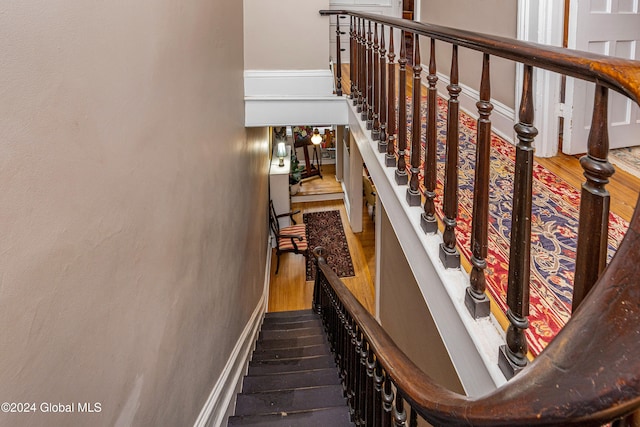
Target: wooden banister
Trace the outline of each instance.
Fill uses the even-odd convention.
[[[588,81],[594,82],[619,92],[640,104],[640,71],[637,61],[617,58],[589,52],[573,50],[511,39],[504,37],[479,33],[374,14],[341,10],[320,10],[320,15],[350,15],[391,26],[403,30],[492,55]]]
[[[349,320],[349,330],[356,330],[372,351],[384,377],[388,379],[382,388],[383,411],[387,413],[393,400],[392,385],[421,417],[435,425],[452,426],[549,426],[566,425],[599,426],[628,414],[640,407],[640,363],[637,328],[628,326],[640,324],[640,263],[625,264],[625,259],[640,259],[640,215],[636,212],[627,235],[616,256],[599,281],[569,322],[556,338],[528,368],[499,389],[483,397],[471,398],[453,392],[439,385],[427,374],[421,371],[396,345],[392,339],[350,292],[322,257],[317,257],[319,250],[315,250],[320,278],[317,282],[321,289],[316,292],[320,299],[319,305],[326,325],[328,317],[337,315]],[[404,411],[398,412],[397,402],[395,414],[401,418]],[[352,389],[357,385],[352,381],[347,386]]]
[[[436,425],[503,425],[507,426],[600,425],[630,414],[640,406],[640,276],[640,207],[636,207],[631,224],[611,263],[606,267],[607,228],[610,197],[605,187],[614,169],[608,161],[607,111],[607,90],[614,90],[640,104],[640,62],[581,52],[367,13],[333,10],[319,13],[349,15],[353,18],[353,38],[358,111],[370,130],[377,130],[376,119],[382,118],[383,93],[376,90],[387,85],[386,115],[388,139],[378,147],[385,152],[385,165],[397,167],[394,179],[399,186],[408,184],[405,155],[407,145],[406,34],[415,38],[411,176],[409,205],[420,205],[420,194],[416,193],[419,170],[420,128],[420,79],[419,36],[431,37],[431,56],[429,62],[426,141],[424,163],[425,205],[421,220],[425,232],[436,233],[436,92],[435,39],[453,45],[449,93],[444,194],[442,205],[444,228],[440,257],[445,267],[458,267],[456,245],[458,134],[458,48],[468,48],[484,54],[480,90],[472,233],[472,271],[465,301],[473,317],[486,316],[489,304],[484,297],[487,236],[488,188],[490,159],[491,109],[489,59],[492,55],[524,64],[523,94],[515,129],[518,139],[514,177],[513,206],[507,298],[509,324],[505,345],[499,355],[499,366],[508,378],[527,366],[527,343],[525,335],[529,304],[533,147],[537,131],[533,124],[533,72],[538,68],[597,83],[588,152],[581,160],[586,180],[582,188],[573,316],[549,346],[526,368],[508,383],[489,395],[471,399],[441,388],[407,358],[325,264],[319,252],[314,306],[322,314],[340,368],[353,418],[357,425],[415,425],[416,414]],[[371,24],[390,27],[388,82],[384,82],[384,53],[379,50],[377,33],[371,40]],[[401,31],[397,99],[393,43],[394,28]],[[395,161],[395,135],[397,131],[398,157]]]

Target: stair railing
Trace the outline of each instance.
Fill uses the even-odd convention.
[[[363,426],[417,426],[418,416],[436,426],[599,426],[625,416],[640,408],[640,366],[638,325],[640,321],[640,263],[635,262],[640,256],[640,214],[636,211],[629,230],[616,256],[568,323],[552,342],[527,368],[504,385],[486,396],[471,398],[453,392],[438,385],[403,353],[384,330],[351,293],[325,261],[326,252],[321,247],[314,250],[317,263],[313,307],[321,315],[340,374],[353,423]]]
[[[358,105],[363,104],[363,120],[368,119],[367,111],[374,102],[377,111],[388,110],[387,123],[379,123],[386,128],[386,140],[378,145],[379,150],[387,152],[384,164],[395,169],[396,185],[407,185],[407,200],[410,205],[421,204],[421,197],[416,193],[418,176],[422,172],[425,201],[421,224],[424,233],[436,233],[439,227],[434,208],[439,203],[442,207],[443,243],[440,248],[440,259],[446,268],[458,268],[460,264],[457,245],[458,185],[458,96],[461,91],[458,80],[458,49],[465,48],[481,52],[483,56],[478,110],[477,143],[471,247],[471,273],[465,303],[472,316],[477,318],[489,315],[489,302],[485,293],[488,237],[488,201],[491,124],[490,59],[493,55],[524,65],[522,97],[518,111],[518,123],[514,126],[517,136],[507,296],[507,317],[509,321],[506,343],[499,351],[500,368],[508,379],[527,366],[528,343],[524,332],[528,329],[531,236],[533,162],[534,142],[538,131],[533,125],[533,74],[536,67],[595,83],[594,107],[587,154],[580,160],[586,180],[582,186],[573,298],[573,311],[577,308],[594,285],[606,266],[609,210],[609,194],[606,185],[614,170],[607,158],[609,147],[607,131],[607,97],[610,89],[622,94],[637,104],[640,100],[640,61],[625,60],[592,53],[576,51],[373,14],[340,10],[320,10],[321,15],[350,16],[352,25],[350,62],[358,73],[353,89],[358,95]],[[436,39],[452,45],[450,82],[448,86],[447,133],[443,198],[439,201],[436,192],[436,81]],[[409,136],[407,130],[407,98],[413,107],[413,114],[419,117],[422,100],[420,90],[414,90],[413,95],[405,96],[407,72],[413,71],[414,85],[420,85],[420,37],[429,37],[430,49],[426,106],[427,116],[424,157],[422,163],[417,156],[423,132],[415,119]],[[388,81],[380,81],[384,75],[372,57],[371,27],[379,26],[390,33]],[[395,87],[393,40],[394,31],[400,34],[399,85]],[[407,69],[406,35],[413,38],[415,64],[411,70]],[[375,97],[370,89],[379,85],[388,88],[385,99]],[[409,163],[406,158],[408,150],[412,155]]]

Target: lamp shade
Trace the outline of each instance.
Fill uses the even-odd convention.
[[[313,132],[313,134],[311,138],[311,142],[316,145],[318,145],[322,143],[322,137],[319,132],[317,128],[315,128]]]
[[[284,166],[284,159],[287,154],[286,147],[284,142],[280,142],[277,144],[276,151],[276,155],[279,159],[279,166],[282,167]]]

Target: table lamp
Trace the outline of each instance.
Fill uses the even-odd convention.
[[[277,145],[276,151],[276,155],[279,159],[279,167],[283,167],[284,165],[284,159],[287,153],[286,151],[286,147],[284,142],[279,142]]]

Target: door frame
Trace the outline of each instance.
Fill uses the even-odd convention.
[[[535,68],[533,79],[534,93],[534,124],[539,132],[535,140],[536,157],[551,157],[557,154],[558,150],[559,126],[559,117],[563,116],[564,106],[560,101],[561,83],[561,76],[556,73]],[[564,25],[564,1],[552,0],[518,0],[517,39],[561,47],[563,43]],[[518,120],[518,111],[522,94],[523,64],[518,64],[516,68],[515,106],[516,120]]]

